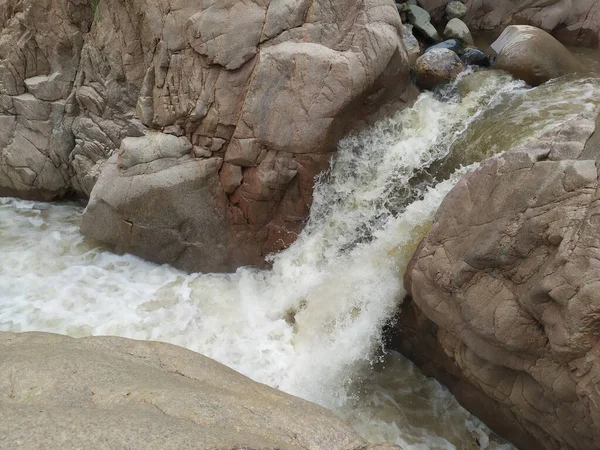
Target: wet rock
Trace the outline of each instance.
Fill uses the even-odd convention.
[[[462,52],[461,57],[463,64],[468,65],[473,65],[477,66],[488,67],[490,63],[488,56],[480,50],[476,48],[468,48]]]
[[[442,42],[438,44],[432,46],[426,49],[425,52],[428,52],[434,49],[447,49],[452,51],[458,55],[462,54],[464,48],[461,42],[455,39],[451,39]]]
[[[444,30],[443,35],[445,39],[456,39],[467,45],[474,45],[474,41],[472,36],[466,24],[462,20],[455,18],[449,21]]]
[[[446,15],[448,20],[458,19],[462,19],[467,15],[468,9],[464,3],[460,1],[450,1],[446,6]]]
[[[217,449],[362,450],[368,446],[351,428],[326,409],[256,382],[208,358],[177,346],[156,342],[137,341],[114,337],[94,337],[77,339],[48,333],[0,333],[0,418],[2,425],[1,448],[30,450],[42,448],[163,449]],[[368,448],[393,448],[372,446]]]
[[[102,0],[93,15],[88,1],[56,0],[0,0],[0,194],[50,200],[71,193],[95,199],[87,212],[85,230],[126,251],[191,270],[220,270],[247,265],[265,265],[264,255],[290,245],[302,227],[310,206],[315,176],[327,168],[339,138],[357,122],[391,101],[401,105],[410,87],[409,61],[401,39],[401,22],[392,4],[373,0],[335,0],[328,2],[260,2],[176,0]],[[113,156],[129,152],[131,141],[161,131],[186,138],[191,145],[188,154],[140,163],[151,168],[149,173],[132,175],[137,187],[136,198],[149,204],[168,201],[175,212],[161,204],[151,221],[148,209],[131,205],[124,192],[115,193],[135,168],[123,169]],[[179,196],[194,188],[199,210],[188,212],[215,216],[217,225],[191,230],[189,226],[203,226],[195,217],[185,217],[188,200]],[[229,196],[235,182],[220,183],[219,170],[224,161],[244,172],[242,184]],[[115,225],[103,231],[93,230],[94,223]],[[96,192],[92,192],[105,169],[109,173]],[[163,172],[171,184],[160,185],[158,172]],[[166,247],[153,255],[160,240]],[[178,224],[161,213],[180,218]],[[110,199],[119,204],[111,213]]]
[[[408,54],[409,62],[411,67],[413,67],[421,53],[420,46],[418,40],[414,36],[409,28],[403,25],[402,34],[403,42]]]
[[[508,26],[501,35],[490,47],[490,60],[494,68],[507,71],[515,77],[525,81],[533,87],[555,78],[581,70],[581,65],[573,55],[559,42],[553,37],[541,29],[524,25]]]
[[[412,297],[412,319],[401,325],[405,351],[416,355],[425,371],[446,383],[462,403],[494,429],[521,448],[538,449],[597,450],[600,436],[600,368],[598,331],[600,327],[600,298],[597,294],[600,281],[599,211],[600,178],[597,167],[600,156],[600,118],[591,112],[570,120],[530,144],[484,161],[480,168],[460,180],[441,204],[431,229],[419,246],[407,270],[405,284]]]
[[[415,5],[409,5],[408,18],[409,22],[413,25],[415,30],[416,30],[420,33],[426,38],[431,41],[438,42],[440,39],[439,35],[437,31],[430,21],[431,17],[427,11]]]
[[[415,68],[415,75],[418,86],[424,89],[432,89],[438,86],[449,82],[456,78],[463,69],[462,63],[456,53],[446,48],[436,48],[427,52],[418,59]]]

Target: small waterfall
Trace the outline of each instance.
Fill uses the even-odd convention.
[[[458,179],[484,158],[537,136],[570,117],[595,107],[600,100],[600,79],[563,79],[532,89],[498,72],[466,74],[439,94],[423,93],[412,108],[381,122],[366,132],[343,139],[331,170],[318,181],[308,225],[288,250],[272,256],[272,271],[243,268],[232,274],[186,274],[169,267],[151,264],[129,255],[116,255],[77,232],[81,206],[74,204],[45,204],[0,198],[0,331],[48,331],[77,336],[106,334],[174,343],[205,354],[261,382],[336,410],[352,422],[357,430],[372,441],[395,440],[407,449],[504,448],[490,441],[488,429],[459,407],[445,389],[415,372],[411,364],[394,354],[380,360],[381,330],[403,297],[402,274],[419,240],[426,231],[442,199]],[[384,372],[373,372],[373,364],[381,361],[388,367]]]

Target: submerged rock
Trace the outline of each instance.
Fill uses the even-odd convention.
[[[462,20],[455,18],[448,22],[444,30],[443,35],[445,39],[456,39],[467,45],[474,45],[474,41],[472,36],[466,24]]]
[[[256,382],[206,357],[183,348],[163,343],[138,341],[113,337],[96,337],[76,339],[47,333],[0,333],[0,420],[2,424],[0,447],[24,449],[52,448],[71,449],[79,448],[108,449],[212,449],[363,450],[368,445],[347,425],[326,409]]]
[[[501,35],[490,47],[490,59],[494,68],[507,71],[515,77],[523,80],[532,86],[536,86],[554,78],[581,70],[581,65],[568,49],[545,31],[531,26],[522,25],[508,26]]]
[[[456,185],[441,204],[431,229],[419,246],[406,272],[405,285],[412,298],[401,315],[400,344],[406,354],[413,355],[424,370],[449,386],[460,402],[499,433],[523,449],[534,450],[553,449],[596,450],[600,441],[600,361],[599,357],[600,299],[598,292],[600,281],[600,220],[600,177],[597,167],[600,157],[600,117],[587,113],[568,122],[528,145],[489,159]]]
[[[427,52],[418,59],[415,68],[415,75],[418,86],[424,89],[432,89],[438,86],[449,82],[455,79],[464,68],[458,56],[453,51],[443,48],[436,48]]]
[[[418,6],[414,5],[409,5],[408,18],[409,22],[413,25],[416,30],[421,33],[424,37],[431,41],[436,42],[440,41],[440,37],[437,31],[430,21],[431,17],[427,11]]]

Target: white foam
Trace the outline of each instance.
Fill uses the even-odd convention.
[[[403,297],[402,275],[414,248],[447,192],[466,169],[459,171],[448,180],[429,187],[414,183],[414,176],[444,155],[486,116],[482,113],[532,92],[506,76],[498,76],[464,98],[442,102],[429,93],[421,95],[414,107],[376,125],[370,132],[343,140],[333,169],[317,185],[309,223],[294,245],[272,258],[273,270],[263,271],[244,268],[233,274],[186,274],[169,267],[155,265],[128,255],[116,255],[78,234],[80,207],[73,204],[51,205],[0,198],[0,330],[18,331],[41,330],[78,336],[103,334],[166,341],[199,351],[255,379],[333,409],[348,417],[360,433],[374,441],[393,440],[411,450],[469,448],[478,434],[482,448],[498,448],[486,442],[489,430],[461,409],[443,388],[429,388],[425,404],[402,405],[402,382],[365,391],[357,388],[364,376],[372,376],[371,368],[383,327]],[[599,86],[592,96],[583,95],[561,116],[552,113],[540,119],[539,133],[551,122],[587,109],[600,91]],[[393,376],[401,381],[406,377],[406,389],[413,391],[426,383],[421,379],[409,384],[408,364]],[[417,411],[422,423],[431,422],[427,427],[418,427],[409,411]],[[453,426],[435,428],[431,423],[443,419]],[[450,411],[446,416],[435,408]],[[391,407],[391,415],[382,414]]]

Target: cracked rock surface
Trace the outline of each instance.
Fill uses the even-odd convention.
[[[0,0],[0,195],[49,200],[71,193],[91,198],[83,220],[83,233],[114,245],[119,249],[191,271],[228,271],[243,265],[264,265],[264,256],[291,244],[308,213],[315,176],[327,168],[337,140],[357,121],[366,117],[387,102],[408,100],[408,58],[403,44],[400,19],[391,0],[315,1],[215,0]]]
[[[406,274],[405,284],[412,297],[404,324],[400,345],[405,353],[421,355],[418,363],[449,386],[463,403],[494,428],[521,448],[597,450],[600,437],[600,219],[600,177],[597,169],[600,156],[600,117],[586,113],[525,146],[485,161],[480,168],[462,179],[443,201],[432,226],[416,252]]]
[[[139,449],[272,450],[366,450],[368,445],[347,425],[326,409],[256,382],[200,354],[169,344],[112,337],[94,337],[77,339],[48,333],[0,333],[0,418],[3,430],[0,434],[0,447],[26,449],[49,448]],[[372,446],[368,449],[397,448]]]

